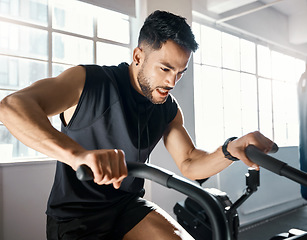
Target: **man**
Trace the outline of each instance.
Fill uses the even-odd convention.
[[[164,143],[183,175],[191,179],[202,179],[216,174],[231,164],[233,160],[240,159],[249,166],[259,168],[244,155],[244,148],[250,144],[257,146],[261,151],[268,152],[271,148],[273,143],[257,131],[237,139],[232,138],[212,153],[196,149],[183,125],[183,115],[176,101],[170,93],[187,69],[191,55],[198,47],[191,30],[184,18],[162,11],[156,11],[147,18],[140,32],[138,47],[133,50],[133,61],[130,65],[123,63],[116,67],[103,67],[92,65],[72,67],[57,77],[38,81],[30,86],[6,98],[1,102],[0,119],[15,136],[30,147],[58,160],[55,180],[48,203],[47,214],[47,239],[111,239],[190,239],[189,235],[158,207],[142,198],[143,181],[127,177],[126,161],[137,161],[144,162],[162,136]],[[94,181],[81,182],[76,179],[75,170],[82,164],[89,166],[94,174]],[[48,121],[48,117],[61,113],[62,133],[55,130]]]

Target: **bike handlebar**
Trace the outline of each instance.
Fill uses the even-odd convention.
[[[212,195],[199,186],[192,182],[179,176],[178,176],[171,172],[153,165],[149,164],[138,163],[132,162],[127,162],[128,174],[130,176],[138,178],[148,179],[166,187],[180,192],[190,197],[194,200],[200,204],[207,214],[212,227],[212,232],[213,240],[233,240],[231,230],[228,226],[226,216],[224,212],[224,209],[220,202]],[[76,174],[79,180],[84,181],[93,179],[93,174],[88,166],[82,164],[78,169]]]
[[[260,151],[259,149],[252,145],[249,145],[245,150],[245,152],[248,158],[255,163],[264,168],[265,168],[270,171],[281,176],[283,176],[298,183],[302,185],[307,186],[307,173],[299,170],[290,166],[288,166],[288,164],[277,159]]]
[[[166,170],[150,164],[137,163],[133,162],[127,162],[128,174],[129,176],[139,178],[148,179],[166,187],[180,192],[188,196],[197,202],[204,210],[207,214],[212,227],[212,232],[213,240],[232,240],[233,238],[231,230],[227,224],[227,218],[226,220],[225,210],[219,201],[212,195],[199,186],[194,183],[176,175],[173,173]],[[250,145],[245,150],[247,157],[255,163],[277,174],[288,178],[303,185],[307,186],[307,173],[298,170],[289,166],[285,163],[270,156],[262,152],[254,146]],[[93,174],[90,168],[85,165],[81,165],[76,172],[77,178],[82,181],[93,180]],[[277,145],[275,144],[271,152],[276,152],[278,149]]]

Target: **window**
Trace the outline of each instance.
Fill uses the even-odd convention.
[[[298,146],[298,113],[296,84],[305,69],[305,62],[301,59],[290,56],[282,52],[273,50],[269,47],[230,34],[195,22],[192,26],[197,40],[200,44],[200,48],[194,55],[194,76],[196,141],[199,146],[212,151],[229,137],[234,136],[241,136],[251,131],[260,130],[263,134],[272,139],[280,146]]]
[[[112,65],[131,61],[130,30],[130,16],[98,7],[75,0],[16,0],[12,1],[6,0],[0,0],[0,100],[12,93],[31,84],[37,80],[58,75],[69,67],[80,64],[89,64]],[[15,161],[26,158],[41,157],[42,155],[25,146],[10,134],[0,121],[0,141],[1,161],[8,161],[13,157]],[[57,129],[60,125],[59,117],[54,117],[50,120]]]

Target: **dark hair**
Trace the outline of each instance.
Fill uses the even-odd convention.
[[[190,27],[187,23],[185,18],[173,14],[169,12],[157,10],[151,14],[147,17],[142,28],[141,28],[139,37],[138,41],[138,45],[144,42],[151,46],[154,49],[160,49],[164,43],[168,40],[172,40],[181,46],[188,50],[195,52],[198,47],[197,43]]]

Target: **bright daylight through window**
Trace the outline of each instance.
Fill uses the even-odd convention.
[[[91,64],[108,65],[117,64],[121,61],[131,62],[131,50],[130,41],[130,18],[126,15],[97,7],[74,0],[0,0],[0,100],[11,93],[29,85],[37,80],[58,75],[69,67],[80,64]],[[14,138],[0,122],[0,143],[1,161],[16,161],[27,158],[41,157],[40,154],[28,148]],[[55,127],[59,128],[60,123],[57,116],[51,119]],[[74,7],[70,8],[73,2]],[[114,27],[118,31],[113,31]],[[111,21],[112,25],[107,24]]]
[[[194,54],[194,78],[196,139],[198,146],[212,151],[229,137],[234,136],[240,136],[251,131],[260,130],[263,134],[272,139],[280,146],[298,146],[298,124],[297,83],[301,75],[305,70],[305,62],[297,57],[293,57],[281,52],[276,51],[267,46],[255,43],[198,23],[193,23],[193,30],[197,40],[200,44],[200,49]]]

